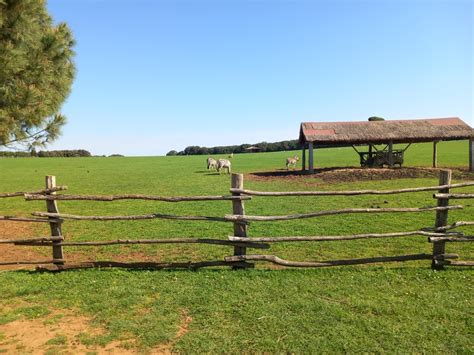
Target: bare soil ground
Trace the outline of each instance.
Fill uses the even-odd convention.
[[[89,337],[97,336],[105,333],[105,329],[92,325],[92,318],[78,315],[68,310],[55,310],[46,316],[34,319],[21,319],[0,325],[0,353],[13,354],[19,353],[24,354],[43,354],[47,353],[74,354],[156,354],[172,354],[175,343],[188,332],[188,327],[192,320],[185,309],[181,311],[181,322],[174,337],[168,342],[146,350],[136,348],[136,339],[132,336],[128,339],[110,342],[106,346],[88,345],[81,343],[80,336],[86,333]]]
[[[248,179],[256,181],[281,180],[288,181],[295,180],[293,181],[303,180],[307,183],[313,183],[306,181],[310,178],[318,179],[320,184],[321,183],[337,183],[377,180],[386,180],[416,178],[435,178],[439,176],[440,168],[424,168],[412,167],[375,169],[355,167],[334,167],[332,168],[325,168],[315,169],[314,174],[295,170],[281,170],[266,172],[257,172],[248,174]],[[462,180],[467,179],[474,179],[474,173],[470,172],[466,169],[456,168],[450,168],[453,172],[453,178]],[[315,181],[316,186],[319,183]]]
[[[51,248],[44,247],[22,246],[16,246],[12,244],[0,244],[0,262],[31,261],[45,261],[52,259]],[[45,236],[49,235],[49,227],[45,226],[39,227],[33,223],[23,222],[18,222],[0,221],[0,239],[7,240],[21,239],[23,238]],[[137,251],[129,251],[124,248],[124,252],[118,254],[113,257],[114,261],[126,262],[141,261],[158,261],[162,259],[163,255],[158,250],[156,255],[149,255],[143,252]],[[71,263],[93,261],[95,260],[90,253],[74,251],[66,251],[67,262]],[[0,271],[5,270],[34,270],[36,265],[16,265],[0,265]],[[70,239],[71,236],[66,235],[66,239]]]
[[[19,261],[34,261],[50,259],[50,256],[45,256],[44,251],[43,253],[37,248],[17,246],[10,244],[0,244],[0,253],[2,262]],[[33,223],[19,222],[0,221],[0,239],[8,240],[29,237],[40,236],[39,231]],[[35,265],[0,265],[0,270],[34,269]]]

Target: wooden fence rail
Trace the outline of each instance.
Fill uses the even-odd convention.
[[[318,217],[332,215],[359,213],[411,213],[433,211],[444,211],[458,209],[462,209],[463,206],[458,205],[456,206],[430,207],[416,208],[354,208],[337,210],[321,211],[310,213],[276,216],[261,216],[239,215],[226,215],[225,219],[229,221],[251,222],[252,221],[283,221]]]
[[[162,219],[187,220],[198,220],[224,222],[240,222],[263,221],[275,221],[299,219],[319,217],[323,216],[356,213],[382,213],[423,212],[460,209],[464,207],[456,204],[456,206],[436,207],[410,208],[363,208],[347,209],[328,211],[320,211],[311,213],[280,216],[266,216],[234,215],[225,215],[224,217],[202,216],[187,216],[169,215],[157,213],[142,215],[114,216],[91,216],[38,212],[33,212],[32,215],[39,217],[52,217],[62,219],[100,221],[127,220],[132,220],[153,219],[157,218]]]
[[[369,195],[383,195],[418,192],[431,191],[443,189],[456,188],[474,186],[474,181],[454,184],[446,184],[434,186],[388,190],[368,190],[346,191],[302,191],[280,192],[259,191],[243,189],[233,188],[229,189],[233,193],[238,193],[246,195],[261,196],[346,196]]]
[[[147,244],[206,244],[228,246],[262,249],[268,249],[271,247],[267,244],[250,241],[234,241],[218,239],[200,238],[183,238],[161,239],[120,239],[108,241],[98,241],[76,242],[64,242],[64,238],[58,238],[57,239],[53,238],[33,238],[29,239],[12,241],[14,245],[45,246],[51,246],[55,245],[59,246],[99,246],[122,245]]]
[[[4,193],[0,193],[0,198],[7,198],[24,196],[29,195],[36,195],[49,193],[59,191],[67,190],[67,186],[56,186],[56,187],[49,189],[47,188],[42,190],[30,192],[22,192]]]
[[[177,268],[194,269],[205,267],[227,266],[235,269],[254,267],[253,262],[262,261],[289,267],[322,267],[416,260],[431,260],[433,268],[440,269],[446,266],[472,266],[474,261],[456,260],[459,255],[446,253],[446,243],[474,241],[474,236],[466,236],[463,232],[450,230],[474,225],[474,221],[460,221],[448,224],[448,211],[463,209],[462,205],[449,205],[450,199],[467,199],[474,198],[473,193],[452,193],[451,189],[474,186],[474,181],[452,184],[450,171],[441,171],[438,185],[434,186],[387,190],[329,191],[298,191],[274,192],[249,190],[244,188],[244,178],[242,174],[232,174],[230,195],[188,196],[164,196],[139,194],[87,195],[56,194],[67,189],[67,186],[56,186],[55,176],[47,176],[45,188],[39,191],[27,192],[1,193],[0,198],[24,196],[26,201],[45,200],[47,212],[32,212],[31,216],[0,216],[0,220],[11,222],[29,222],[50,223],[51,236],[26,236],[19,239],[0,239],[0,244],[11,244],[19,246],[52,247],[52,260],[34,261],[0,261],[0,265],[37,265],[38,270],[58,271],[79,268],[112,267],[163,269]],[[388,233],[372,233],[332,236],[317,236],[248,237],[248,224],[255,222],[269,222],[295,220],[345,214],[402,213],[425,213],[436,212],[434,227],[411,231],[404,231]],[[92,221],[135,221],[158,219],[186,221],[224,222],[233,223],[233,235],[225,239],[212,238],[178,237],[164,239],[151,237],[136,239],[123,239],[91,241],[69,241],[64,237],[62,229],[65,220]],[[428,253],[321,261],[292,261],[283,259],[275,255],[247,254],[247,249],[270,249],[270,243],[344,241],[380,238],[398,238],[401,237],[427,237],[427,241],[433,244],[433,253]],[[437,191],[433,196],[438,205],[429,207],[369,208],[351,208],[285,215],[269,216],[254,216],[245,214],[244,201],[252,200],[252,196],[273,197],[296,196],[342,196],[383,195],[424,192]],[[140,244],[204,244],[234,248],[234,255],[226,256],[221,260],[194,262],[142,262],[126,263],[114,261],[95,261],[75,263],[66,263],[63,247],[102,247],[116,245],[138,245]],[[61,213],[58,208],[57,201],[86,201],[109,202],[120,200],[143,200],[169,202],[216,201],[232,201],[232,213],[221,216],[205,216],[197,215],[187,216],[158,213],[139,215],[98,216]]]
[[[438,194],[434,194],[434,198],[439,199],[472,199],[474,198],[474,194],[452,194],[444,193],[440,193]]]
[[[67,194],[59,195],[49,195],[25,193],[24,196],[27,201],[36,200],[56,200],[69,201],[73,200],[90,201],[106,201],[129,200],[147,200],[169,202],[179,202],[202,201],[217,201],[240,200],[251,200],[252,196],[226,196],[222,195],[218,196],[181,196],[169,197],[152,195],[132,194],[110,195],[65,195]]]
[[[155,213],[143,215],[136,215],[114,216],[89,216],[66,214],[57,213],[41,212],[33,212],[32,215],[39,217],[50,217],[62,219],[80,220],[95,221],[106,221],[129,220],[138,220],[161,219],[181,220],[194,221],[203,221],[226,222],[231,222],[232,220],[224,217],[202,216],[183,216]]]
[[[246,255],[225,257],[225,261],[266,261],[283,266],[304,267],[323,267],[347,265],[367,264],[371,263],[390,262],[396,262],[418,260],[433,260],[433,254],[413,254],[411,255],[387,256],[367,258],[352,259],[336,260],[316,262],[301,262],[285,260],[273,255]],[[458,258],[458,254],[442,254],[443,260]]]
[[[24,222],[43,223],[50,223],[50,220],[47,218],[34,218],[30,217],[14,216],[0,216],[0,220],[12,222]]]
[[[420,231],[409,231],[407,232],[386,233],[380,234],[373,233],[353,235],[339,236],[298,236],[276,237],[260,237],[244,238],[233,236],[229,236],[228,239],[232,241],[242,241],[246,240],[254,242],[263,242],[267,243],[284,242],[317,241],[329,241],[350,240],[363,239],[386,238],[392,238],[412,236],[446,237],[453,237],[451,236],[460,237],[464,235],[461,233],[439,233]]]
[[[445,231],[458,228],[460,227],[469,226],[474,226],[474,221],[460,221],[453,223],[453,224],[441,226],[433,228],[429,228],[432,230],[439,231]]]

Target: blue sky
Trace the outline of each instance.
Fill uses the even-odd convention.
[[[355,1],[242,1],[48,0],[48,9],[56,22],[68,22],[77,41],[75,61],[78,71],[72,92],[61,111],[69,118],[63,136],[47,149],[85,148],[94,154],[161,155],[172,149],[180,150],[189,145],[212,146],[296,139],[301,121],[339,121],[364,120],[374,115],[392,119],[458,116],[473,125],[473,3],[469,0]]]

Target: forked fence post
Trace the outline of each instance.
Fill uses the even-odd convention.
[[[445,254],[445,241],[433,242],[433,253],[432,268],[437,270],[443,269],[443,266],[438,263],[437,261],[442,259],[442,255]],[[444,210],[437,210],[436,213],[435,228],[443,227],[448,224],[448,214],[449,210],[448,209]],[[452,174],[451,170],[443,170],[440,172],[439,185],[451,185],[451,178]],[[449,198],[439,198],[437,204],[438,207],[447,207],[449,204]],[[449,193],[449,188],[445,188],[443,189],[439,189],[439,193]]]
[[[247,224],[237,221],[233,223],[234,236],[241,237],[247,237]],[[232,174],[231,179],[231,188],[236,189],[244,189],[244,174]],[[232,200],[233,210],[233,215],[245,215],[244,201],[240,199],[235,199],[237,200]],[[242,255],[246,255],[246,248],[235,246],[234,249],[234,256]],[[232,196],[241,196],[241,193],[232,192]],[[242,267],[237,267],[237,266],[233,268],[244,268]]]
[[[63,247],[60,245],[54,245],[62,242],[60,241],[53,241],[53,247],[52,247],[54,263],[57,264],[64,264]],[[61,227],[61,222],[56,218],[52,217],[48,217],[50,221],[51,236],[55,237],[62,236]],[[46,190],[53,189],[56,187],[56,176],[45,176]],[[59,213],[56,201],[54,200],[46,200],[47,212],[52,213]],[[51,192],[46,192],[47,195],[53,195],[57,193],[53,191]]]

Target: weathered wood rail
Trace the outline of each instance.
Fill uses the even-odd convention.
[[[289,267],[323,267],[417,260],[430,260],[434,269],[441,269],[445,266],[473,266],[474,262],[467,260],[455,260],[459,255],[446,252],[446,243],[474,241],[474,237],[454,230],[463,227],[474,226],[474,221],[459,221],[448,224],[448,211],[462,209],[463,205],[450,205],[449,200],[468,199],[474,198],[474,193],[452,193],[451,189],[474,186],[474,181],[452,184],[450,170],[440,171],[439,185],[434,186],[386,190],[331,191],[299,191],[279,192],[257,191],[244,189],[243,174],[232,174],[230,195],[190,196],[167,196],[136,194],[96,195],[57,194],[57,192],[68,190],[66,186],[56,186],[55,176],[46,176],[46,187],[42,190],[26,192],[0,193],[0,198],[24,197],[26,201],[44,200],[46,204],[46,212],[32,212],[30,216],[0,216],[1,221],[16,222],[49,223],[51,231],[51,236],[25,236],[20,239],[3,239],[0,235],[0,244],[12,244],[17,246],[42,247],[52,247],[52,259],[35,261],[0,261],[0,265],[37,265],[37,269],[53,271],[80,268],[109,267],[164,269],[182,268],[193,269],[204,267],[229,266],[235,269],[254,267],[253,262],[263,261]],[[386,233],[371,233],[347,235],[330,235],[266,237],[248,237],[248,224],[255,222],[276,222],[345,214],[414,213],[427,213],[436,212],[434,227],[417,230]],[[124,239],[89,241],[74,241],[65,239],[62,229],[66,220],[89,221],[136,221],[158,219],[185,221],[199,221],[233,223],[233,234],[226,239],[210,238],[200,238],[184,236],[163,239],[151,236],[139,239]],[[343,241],[380,238],[419,237],[427,237],[427,241],[433,244],[433,253],[384,256],[338,260],[314,261],[296,261],[286,260],[272,254],[247,254],[248,249],[269,249],[272,243]],[[252,216],[245,213],[244,201],[250,201],[253,196],[270,197],[300,196],[305,197],[383,195],[414,193],[428,191],[437,191],[432,195],[437,205],[426,207],[373,208],[348,208],[287,215],[267,216]],[[139,245],[142,244],[158,245],[163,244],[203,244],[234,248],[233,255],[225,256],[220,260],[192,262],[137,262],[127,263],[115,261],[93,261],[68,263],[63,249],[69,247],[98,247],[114,245]],[[120,200],[143,200],[175,203],[197,201],[232,201],[232,213],[223,216],[175,215],[158,212],[140,215],[78,215],[59,212],[57,201],[71,201],[110,202]]]

